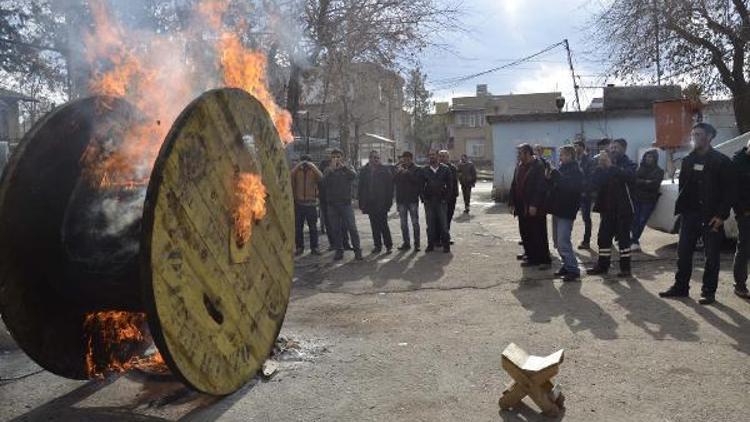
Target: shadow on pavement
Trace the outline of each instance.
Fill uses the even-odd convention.
[[[539,323],[549,323],[553,318],[561,316],[572,332],[589,331],[597,338],[609,340],[617,338],[616,330],[618,325],[615,320],[594,301],[581,294],[581,282],[561,284],[559,291],[555,286],[552,280],[545,280],[532,280],[522,281],[512,293],[524,308],[531,311],[530,320]]]
[[[634,279],[618,280],[603,283],[615,292],[618,296],[615,302],[628,311],[626,319],[657,340],[662,340],[670,337],[680,341],[694,342],[699,341],[699,337],[696,333],[698,329],[698,324],[675,309],[666,301],[646,290],[638,280]]]
[[[505,410],[500,410],[499,414],[502,421],[507,422],[526,422],[537,421],[541,422],[543,421],[548,422],[561,421],[565,415],[565,410],[564,408],[559,416],[553,418],[545,416],[538,411],[528,405],[524,402],[521,402],[521,404],[517,409]]]
[[[743,353],[750,355],[750,321],[742,315],[733,309],[728,307],[720,302],[716,302],[712,305],[708,306],[700,305],[696,301],[690,300],[687,302],[691,308],[707,322],[731,338],[736,342],[735,349]],[[732,324],[713,311],[715,310],[721,312],[731,319]]]
[[[84,402],[90,399],[95,403],[96,399],[95,395],[106,387],[111,386],[124,377],[110,377],[103,380],[92,381],[62,396],[56,398],[12,420],[14,421],[35,421],[39,420],[52,421],[91,421],[95,422],[124,421],[158,421],[171,420],[175,418],[166,419],[145,414],[166,411],[173,416],[188,417],[195,413],[220,400],[221,398],[200,393],[190,389],[173,378],[160,377],[158,381],[149,380],[149,376],[132,372],[124,376],[133,381],[141,383],[141,389],[136,393],[125,393],[120,402],[126,403],[121,406],[87,406]],[[252,382],[239,391],[247,392],[256,383]]]

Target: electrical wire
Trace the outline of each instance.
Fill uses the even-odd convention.
[[[535,53],[515,60],[509,63],[480,72],[463,76],[438,80],[434,81],[432,85],[436,87],[436,89],[445,89],[454,87],[464,82],[501,70],[516,66],[522,63],[527,62],[552,50],[563,45],[565,41],[562,41],[551,45]]]

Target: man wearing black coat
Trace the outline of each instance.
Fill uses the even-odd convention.
[[[446,165],[451,172],[451,182],[450,193],[448,197],[447,210],[447,219],[448,229],[450,232],[451,225],[455,211],[458,195],[459,197],[459,190],[458,186],[459,182],[458,177],[458,168],[450,162],[450,153],[446,150],[441,150],[439,153],[439,159],[440,163]]]
[[[425,209],[427,224],[428,245],[425,251],[432,252],[438,242],[442,246],[445,253],[450,253],[450,236],[448,226],[448,204],[452,195],[451,189],[453,188],[453,175],[449,167],[439,162],[437,153],[433,151],[428,154],[429,164],[422,169],[422,173],[424,182],[422,193]]]
[[[335,251],[334,260],[342,260],[344,248],[344,232],[348,232],[355,255],[355,259],[362,260],[362,255],[360,245],[360,240],[351,203],[351,186],[356,177],[356,173],[353,168],[344,162],[342,151],[334,149],[331,153],[331,159],[330,164],[323,173],[323,184],[325,188],[325,199],[327,203],[327,208],[329,223],[332,233],[333,247]]]
[[[741,297],[746,298],[750,297],[747,286],[748,270],[748,260],[750,256],[750,140],[746,147],[736,153],[733,159],[733,163],[737,174],[737,199],[734,206],[735,214],[739,232],[733,266],[734,279],[735,283],[735,294]]]
[[[632,194],[632,186],[635,180],[636,166],[625,154],[627,147],[627,142],[623,139],[616,139],[610,143],[608,152],[600,152],[598,160],[598,165],[592,177],[592,181],[597,193],[594,211],[600,214],[601,218],[597,241],[599,249],[599,254],[597,263],[593,268],[587,269],[587,273],[593,275],[607,274],[610,269],[613,238],[617,238],[620,255],[620,272],[617,277],[631,277],[631,262],[630,249],[632,221],[635,212]]]
[[[551,262],[546,230],[546,217],[543,208],[547,193],[547,182],[545,178],[545,165],[540,158],[535,157],[532,147],[528,144],[521,144],[517,148],[519,162],[511,186],[509,204],[512,212],[519,219],[519,229],[525,252],[526,261],[520,265],[524,267],[541,266],[540,270],[548,268]]]
[[[658,294],[662,297],[687,297],[689,293],[689,284],[693,267],[693,256],[698,238],[702,236],[704,241],[705,265],[700,303],[706,305],[714,302],[720,267],[720,249],[723,237],[723,227],[736,197],[736,181],[732,163],[729,158],[712,148],[711,143],[716,134],[715,128],[708,123],[698,123],[693,128],[691,135],[694,145],[693,151],[683,159],[679,179],[679,192],[675,207],[675,214],[680,216],[680,226],[677,269],[674,285],[665,291]]]
[[[583,182],[583,175],[578,164],[575,159],[575,150],[572,144],[560,147],[560,168],[555,170],[547,170],[547,175],[553,184],[549,198],[549,210],[553,217],[557,249],[560,255],[563,265],[561,269],[554,274],[562,278],[566,282],[576,281],[580,279],[580,272],[571,237],[574,221],[579,208]]]
[[[458,177],[460,184],[465,206],[464,213],[467,214],[470,212],[471,192],[475,186],[477,181],[477,172],[474,163],[469,160],[467,155],[463,154],[457,167],[458,169]]]
[[[397,208],[400,219],[403,243],[398,249],[404,251],[409,250],[411,246],[409,228],[409,217],[411,219],[414,241],[414,251],[420,251],[419,199],[424,185],[422,169],[413,162],[413,154],[407,151],[402,154],[401,160],[396,169],[394,180]]]
[[[640,250],[640,238],[650,217],[654,210],[660,194],[660,189],[664,176],[664,170],[659,167],[658,162],[658,150],[654,149],[649,149],[644,154],[640,165],[636,173],[636,179],[634,188],[635,214],[632,231],[632,242],[631,251],[636,251]]]
[[[393,243],[387,220],[389,211],[393,203],[394,191],[392,167],[383,165],[380,161],[380,154],[376,151],[372,151],[369,155],[369,162],[360,171],[358,195],[360,210],[369,217],[374,243],[373,255],[381,252],[384,245],[388,254],[392,253]]]

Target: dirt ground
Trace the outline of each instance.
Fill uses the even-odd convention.
[[[133,373],[100,381],[71,381],[38,370],[0,329],[0,420],[99,420],[348,421],[510,421],[543,420],[532,403],[518,411],[498,412],[497,399],[510,379],[500,368],[500,353],[511,341],[539,356],[564,347],[565,361],[557,378],[566,396],[567,410],[560,419],[575,421],[747,421],[750,408],[750,304],[732,295],[731,252],[724,253],[717,304],[705,307],[698,304],[699,284],[694,282],[690,300],[661,300],[656,293],[671,285],[675,267],[676,237],[647,230],[642,243],[645,252],[635,256],[633,280],[587,276],[580,284],[552,280],[551,272],[522,271],[514,257],[519,251],[516,223],[503,206],[490,202],[488,183],[479,188],[470,216],[458,214],[452,229],[455,241],[453,254],[398,253],[388,256],[368,256],[364,262],[354,262],[350,253],[343,263],[333,263],[331,253],[319,258],[305,255],[297,260],[292,298],[281,335],[293,346],[279,358],[280,370],[268,381],[256,379],[235,394],[220,399],[191,392],[175,381]],[[372,244],[366,219],[357,216],[366,253]],[[389,222],[396,241],[401,240],[398,220]],[[591,261],[590,253],[579,255],[584,264]],[[580,240],[580,219],[573,239]],[[702,270],[695,270],[694,279],[699,281]]]

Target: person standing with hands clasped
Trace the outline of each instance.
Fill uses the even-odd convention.
[[[394,190],[392,165],[382,165],[378,151],[372,151],[369,155],[369,162],[360,171],[358,195],[360,211],[369,216],[374,244],[373,254],[380,254],[384,245],[386,249],[386,254],[392,253],[393,244],[390,230],[388,224],[388,213],[393,203]]]
[[[517,166],[513,181],[511,185],[509,206],[512,213],[519,219],[519,229],[525,253],[525,260],[521,263],[521,267],[537,267],[541,270],[549,269],[551,262],[546,230],[546,215],[543,208],[547,195],[547,181],[545,177],[546,167],[543,161],[534,155],[532,147],[528,144],[522,144],[517,147],[519,165]]]
[[[580,271],[571,238],[574,221],[580,206],[580,201],[583,183],[583,175],[575,158],[575,148],[571,145],[566,145],[560,148],[560,169],[547,169],[545,177],[551,181],[550,212],[553,216],[557,248],[563,263],[562,268],[554,274],[565,282],[580,281]]]
[[[409,219],[410,217],[413,229],[414,244],[414,251],[420,251],[419,199],[424,185],[424,181],[422,173],[422,169],[413,162],[413,156],[411,152],[407,151],[402,154],[400,163],[398,165],[394,178],[397,208],[400,219],[403,243],[398,249],[405,252],[411,248],[409,229]]]
[[[323,183],[325,187],[329,223],[332,230],[333,247],[335,251],[334,260],[342,260],[344,248],[344,232],[348,232],[355,254],[355,259],[359,260],[363,259],[360,244],[360,240],[355,221],[354,212],[351,203],[352,196],[351,192],[352,184],[356,177],[356,172],[349,166],[343,162],[341,150],[334,149],[331,153],[331,161],[329,167],[324,171]]]
[[[700,303],[706,305],[715,302],[720,266],[720,249],[723,236],[724,221],[728,218],[736,196],[735,174],[731,160],[710,145],[716,134],[715,128],[708,123],[698,123],[693,127],[691,135],[694,146],[693,151],[683,159],[679,179],[679,192],[675,207],[675,214],[680,216],[680,225],[677,270],[673,286],[658,295],[662,297],[687,297],[689,293],[689,284],[693,268],[693,256],[698,238],[703,237],[705,255],[706,259]]]

